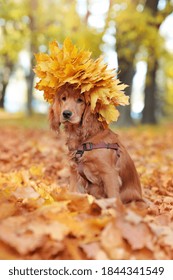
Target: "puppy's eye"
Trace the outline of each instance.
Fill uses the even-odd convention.
[[[66,96],[62,97],[62,101],[66,101],[66,97],[64,97]]]
[[[83,101],[83,99],[82,98],[78,98],[77,101],[77,103],[82,103]]]

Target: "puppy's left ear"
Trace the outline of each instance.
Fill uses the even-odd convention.
[[[59,131],[59,127],[61,123],[60,122],[59,112],[55,112],[54,104],[50,106],[48,115],[51,129],[55,131]]]
[[[86,127],[90,127],[92,128],[97,122],[98,124],[98,118],[97,114],[94,114],[91,110],[91,106],[89,102],[86,106],[83,116],[82,125],[84,128]]]
[[[91,104],[86,104],[86,105],[83,116],[82,122],[82,126],[85,127],[90,126],[93,120],[93,116],[91,112],[90,105]]]

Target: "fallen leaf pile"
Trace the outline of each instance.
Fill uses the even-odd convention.
[[[109,70],[102,57],[95,60],[91,58],[91,52],[78,49],[75,45],[73,45],[71,41],[68,37],[61,48],[56,41],[51,42],[49,47],[50,51],[50,54],[40,53],[35,55],[37,63],[34,70],[39,79],[36,85],[37,90],[43,91],[44,98],[51,103],[53,100],[55,95],[61,87],[68,84],[72,86],[76,89],[80,89],[81,94],[85,94],[85,100],[90,103],[92,112],[99,114],[99,120],[108,124],[113,121],[117,121],[119,113],[116,107],[119,105],[127,105],[129,97],[124,94],[124,90],[127,86],[123,84],[116,78],[116,74],[114,69]]]
[[[173,259],[173,148],[172,144],[173,134],[173,126],[169,125],[162,128],[155,129],[148,127],[141,129],[131,129],[119,132],[125,145],[134,160],[139,173],[143,189],[144,198],[148,201],[149,207],[143,209],[134,204],[126,206],[123,212],[119,213],[114,198],[97,200],[91,196],[83,194],[72,193],[68,192],[69,176],[69,169],[67,155],[67,150],[61,137],[53,134],[49,131],[44,130],[26,129],[14,127],[6,128],[0,128],[0,247],[0,259],[72,259],[76,260],[85,259],[103,260],[112,259]]]

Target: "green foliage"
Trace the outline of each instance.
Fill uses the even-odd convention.
[[[99,33],[93,28],[88,25],[85,18],[81,18],[77,12],[76,11],[76,1],[70,2],[72,1],[63,1],[67,3],[63,5],[62,4],[63,12],[63,18],[61,18],[61,32],[59,32],[59,36],[58,37],[61,43],[62,42],[63,42],[66,37],[68,37],[79,47],[92,52],[93,57],[97,57],[100,55],[101,51],[99,47],[102,41],[102,33]],[[66,18],[64,21],[64,17]]]
[[[91,50],[94,56],[98,56],[100,53],[99,45],[101,41],[101,34],[97,33],[94,29],[88,26],[84,19],[80,17],[76,10],[76,1],[71,2],[67,0],[48,0],[20,0],[16,1],[12,0],[1,0],[0,5],[0,17],[1,21],[0,30],[1,39],[0,54],[6,61],[7,57],[11,61],[15,62],[17,60],[19,51],[24,48],[31,52],[38,52],[40,48],[46,50],[50,41],[56,40],[62,43],[67,36],[71,37],[71,39],[81,47]]]
[[[19,51],[24,47],[25,39],[26,39],[27,31],[26,24],[23,11],[23,6],[22,2],[18,1],[14,2],[13,0],[1,0],[0,5],[0,19],[1,23],[0,28],[0,54],[1,58],[0,63],[1,65],[8,64],[12,64],[17,60]]]
[[[159,58],[163,50],[163,39],[158,32],[158,28],[161,23],[162,18],[158,13],[158,16],[154,17],[149,10],[144,9],[144,6],[135,4],[135,1],[127,0],[125,1],[113,1],[111,8],[110,16],[109,20],[114,21],[116,28],[116,44],[119,58],[122,62],[122,60],[135,63],[134,59],[139,51],[140,53],[140,60],[153,59],[152,54],[154,51],[155,57]],[[123,67],[123,65],[120,66]]]

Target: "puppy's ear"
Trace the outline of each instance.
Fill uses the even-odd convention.
[[[101,130],[103,129],[103,124],[98,120],[98,116],[99,117],[97,113],[93,113],[91,110],[91,108],[90,104],[87,104],[84,112],[82,120],[82,124],[81,124],[83,129],[84,135],[88,137],[88,135],[96,133]]]
[[[82,126],[85,127],[92,126],[92,123],[95,118],[95,117],[91,111],[90,104],[86,104],[86,107],[84,111],[82,122]]]
[[[60,122],[60,111],[59,106],[56,106],[56,108],[55,108],[55,104],[54,104],[50,106],[48,115],[51,129],[55,131],[59,131],[59,127],[61,123]]]

